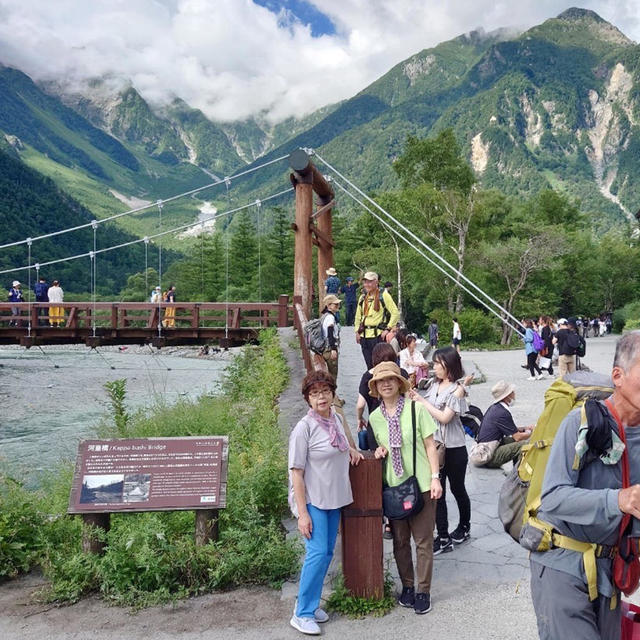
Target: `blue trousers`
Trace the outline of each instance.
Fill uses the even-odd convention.
[[[312,534],[310,539],[305,540],[306,552],[300,579],[296,616],[306,618],[313,618],[315,611],[319,606],[324,580],[332,558],[340,519],[340,509],[325,510],[317,508],[310,504],[306,505],[312,521]]]

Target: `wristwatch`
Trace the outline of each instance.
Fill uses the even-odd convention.
[[[432,473],[431,475],[431,479],[440,479],[440,474],[439,472],[437,473]]]

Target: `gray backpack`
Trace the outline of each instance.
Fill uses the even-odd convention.
[[[319,318],[308,321],[304,326],[303,330],[306,346],[312,351],[321,355],[327,348],[327,342],[323,334],[322,325],[326,313],[320,316]]]

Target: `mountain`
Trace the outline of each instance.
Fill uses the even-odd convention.
[[[376,192],[398,186],[391,164],[402,153],[407,136],[429,137],[451,126],[483,186],[525,197],[550,186],[580,200],[582,209],[591,212],[598,227],[604,228],[638,209],[640,187],[635,177],[640,171],[640,48],[594,12],[573,8],[523,33],[505,29],[489,33],[476,30],[410,56],[350,99],[323,108],[302,118],[292,118],[275,125],[260,116],[236,123],[215,123],[179,99],[164,108],[148,104],[132,86],[114,88],[109,78],[97,79],[81,92],[69,92],[62,83],[35,84],[18,70],[0,68],[0,128],[24,162],[49,176],[100,217],[141,201],[149,203],[208,183],[212,176],[221,177],[287,154],[297,147],[312,147],[363,189]],[[234,182],[228,201],[226,190],[218,188],[167,208],[172,223],[194,220],[205,198],[221,209],[281,190],[289,183],[284,161]],[[122,221],[128,231],[144,235],[155,225],[155,211]]]
[[[391,164],[402,151],[407,135],[430,136],[449,126],[453,128],[477,174],[481,186],[525,196],[551,186],[581,201],[582,208],[593,213],[603,226],[630,216],[640,203],[640,188],[635,177],[640,170],[640,48],[594,12],[573,8],[519,35],[504,30],[492,33],[473,32],[414,55],[398,65],[311,128],[270,152],[267,159],[285,153],[295,146],[312,147],[364,189],[378,191],[398,185]],[[272,190],[282,177],[274,167],[268,186],[254,180],[250,188]]]
[[[57,231],[63,227],[85,225],[93,220],[94,214],[59,189],[54,182],[28,167],[19,159],[18,154],[6,141],[0,138],[0,227],[3,231],[1,243],[8,243]],[[100,294],[113,295],[121,290],[130,274],[144,270],[145,260],[143,243],[98,255],[96,261]],[[93,246],[93,232],[90,227],[51,238],[34,241],[31,250],[31,263],[54,260],[71,255],[85,254]],[[90,288],[90,262],[87,257],[46,267],[41,272],[48,280],[59,279],[66,292],[87,292]],[[98,227],[97,249],[134,240],[134,236],[123,232],[110,222]],[[0,251],[0,269],[27,265],[29,254],[25,244]],[[29,275],[25,270],[4,275],[3,287],[13,279],[21,280],[26,289]],[[172,252],[164,252],[163,262],[170,263],[177,256]],[[36,272],[32,269],[31,280],[35,284]],[[156,266],[152,261],[149,266]]]

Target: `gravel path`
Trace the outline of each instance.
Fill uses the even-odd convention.
[[[425,635],[442,640],[464,638],[514,640],[534,640],[537,636],[528,583],[529,575],[526,552],[504,534],[497,516],[497,493],[504,478],[503,471],[469,468],[466,484],[472,500],[472,539],[452,552],[435,558],[432,595],[434,609],[426,616],[416,616],[412,611],[398,607],[382,619],[372,618],[356,621],[333,615],[323,631],[329,637],[365,637],[369,640],[394,638],[414,640]],[[297,587],[295,582],[286,583],[282,590],[246,589],[194,598],[171,607],[156,607],[137,613],[109,607],[95,598],[60,609],[33,604],[29,597],[42,581],[36,574],[0,586],[0,637],[4,640],[100,640],[164,638],[215,640],[255,639],[260,640],[302,638],[288,624]],[[525,361],[524,350],[500,352],[463,352],[463,360],[468,369],[474,363],[486,377],[486,381],[471,388],[471,402],[485,410],[492,400],[489,389],[498,379],[503,378],[517,384],[517,402],[513,411],[517,424],[533,424],[542,409],[544,392],[552,380],[527,381],[528,372],[519,367]],[[340,365],[339,392],[347,401],[345,409],[351,424],[355,424],[355,398],[364,363],[353,339],[353,329],[345,328],[343,335]],[[297,353],[290,349],[288,359],[293,370],[290,387],[281,398],[281,423],[285,432],[293,426],[304,410],[298,387],[302,370]],[[585,365],[604,373],[610,372],[615,343],[614,337],[588,339]],[[396,576],[389,541],[385,541],[385,553],[391,573]],[[281,342],[288,347],[293,343],[294,334],[284,331]],[[450,506],[450,521],[455,527],[457,510],[454,502]]]

